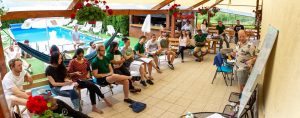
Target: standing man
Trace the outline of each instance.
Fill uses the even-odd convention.
[[[220,49],[223,48],[223,41],[225,41],[227,49],[228,47],[229,49],[229,43],[226,38],[226,35],[224,31],[225,29],[225,25],[223,25],[222,21],[218,21],[218,25],[216,27],[217,31],[218,29],[218,34],[220,37]]]
[[[242,93],[244,87],[247,81],[252,68],[256,60],[257,55],[256,52],[255,46],[250,42],[247,40],[245,31],[244,30],[240,30],[238,33],[239,39],[236,50],[234,51],[232,56],[235,56],[236,58],[236,75],[240,89],[240,93]]]
[[[83,43],[84,42],[80,41],[80,33],[78,31],[78,27],[77,23],[74,27],[74,31],[72,31],[72,38],[74,46],[75,51],[80,45],[83,45]]]
[[[235,27],[234,26],[235,36],[235,44],[237,44],[239,40],[238,39],[238,34],[239,30],[244,30],[244,26],[240,24],[240,20],[237,20],[236,23],[237,23]]]
[[[9,62],[10,71],[7,73],[5,75],[2,81],[3,88],[5,95],[5,97],[9,107],[10,107],[13,105],[26,105],[28,97],[32,94],[30,92],[26,93],[23,89],[23,86],[24,80],[28,81],[31,85],[32,83],[32,79],[30,75],[22,68],[22,63],[21,59],[17,58],[13,58],[15,59],[11,59]]]

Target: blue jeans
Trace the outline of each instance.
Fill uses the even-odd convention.
[[[79,96],[75,90],[74,89],[72,90],[65,90],[61,91],[61,89],[60,91],[61,87],[52,87],[51,90],[54,94],[65,97],[70,97],[71,100],[73,104],[75,109],[79,108],[80,104]]]

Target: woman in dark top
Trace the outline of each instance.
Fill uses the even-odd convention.
[[[68,90],[60,90],[62,86],[70,85],[73,84],[72,80],[68,79],[67,76],[67,70],[63,63],[62,55],[58,52],[53,52],[51,56],[50,61],[51,65],[48,66],[45,73],[49,81],[49,83],[51,90],[54,94],[66,97],[70,97],[75,109],[78,109],[80,105],[79,101],[80,103],[79,97],[77,93],[74,89]]]
[[[76,73],[72,75],[71,78],[73,81],[78,83],[78,87],[81,88],[87,88],[90,93],[90,98],[92,105],[92,111],[102,114],[103,112],[96,107],[96,94],[102,98],[105,102],[107,105],[111,107],[112,105],[104,96],[101,92],[99,88],[94,84],[91,81],[87,80],[91,78],[90,73],[90,69],[88,61],[84,58],[84,51],[82,48],[78,48],[75,53],[73,58],[70,62],[68,68],[68,72],[71,73]]]
[[[48,105],[49,109],[50,110],[54,112],[52,113],[64,114],[62,115],[67,116],[75,118],[90,118],[89,116],[73,109],[67,104],[61,100],[53,98],[52,96],[44,95],[43,96],[44,98],[47,103],[51,103],[51,104],[50,108]]]

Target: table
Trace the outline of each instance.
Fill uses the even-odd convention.
[[[194,117],[195,118],[205,118],[214,114],[217,113],[226,118],[236,118],[227,114],[216,112],[195,112],[197,113],[192,113]],[[186,115],[184,115],[179,118],[185,118]]]
[[[211,49],[213,49],[213,52],[215,55],[216,51],[217,44],[220,39],[216,39],[208,38],[206,40],[208,44],[208,51],[210,52]],[[211,47],[210,48],[210,43],[213,42],[213,46]]]

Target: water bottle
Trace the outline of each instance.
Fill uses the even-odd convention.
[[[193,114],[191,112],[187,112],[185,118],[194,118]]]

